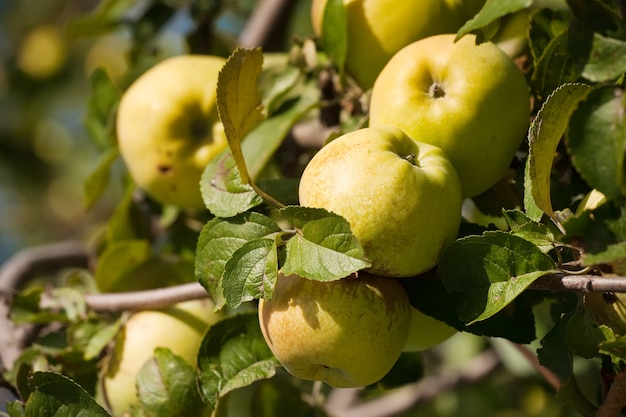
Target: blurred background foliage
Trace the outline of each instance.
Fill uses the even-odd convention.
[[[91,94],[90,74],[97,67],[104,66],[112,80],[123,88],[133,42],[128,31],[118,28],[110,31],[76,36],[67,31],[68,23],[77,17],[90,14],[102,3],[96,0],[0,0],[0,214],[0,264],[22,248],[69,239],[88,240],[99,233],[121,197],[124,179],[123,167],[119,166],[105,197],[89,210],[84,206],[83,184],[101,157],[101,145],[90,137],[84,123]],[[545,417],[578,415],[556,403],[553,389],[517,350],[501,340],[491,340],[461,333],[425,355],[423,374],[434,376],[456,372],[480,352],[494,351],[500,364],[478,381],[468,381],[455,389],[439,391],[428,404],[403,412],[400,416],[477,416],[506,417],[539,416]],[[225,0],[213,2],[221,5],[215,28],[220,42],[210,44],[221,54],[227,55],[236,42],[256,4],[254,0]],[[309,19],[310,0],[293,0],[289,19],[281,21],[279,32],[265,50],[287,51],[294,36],[305,37],[311,34]],[[163,37],[152,59],[157,60],[168,54],[202,52],[203,43],[185,36],[185,18],[172,16],[173,32],[184,36]],[[583,386],[589,387],[589,398],[599,398],[597,377],[599,365],[590,360],[580,363]],[[539,340],[548,327],[538,323]],[[198,3],[210,4],[209,0]]]

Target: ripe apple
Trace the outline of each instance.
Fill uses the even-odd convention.
[[[406,352],[423,351],[429,349],[438,345],[457,333],[456,329],[450,326],[445,323],[423,313],[414,307],[411,307],[411,324],[408,338],[403,350]]]
[[[448,155],[460,178],[464,197],[471,197],[485,191],[497,182],[504,174],[526,134],[529,125],[530,109],[529,89],[523,74],[508,55],[490,41],[476,46],[475,35],[467,35],[455,42],[455,35],[446,34],[429,37],[408,45],[397,53],[387,64],[378,77],[372,91],[370,107],[370,126],[396,125],[414,139],[440,147]]]
[[[460,223],[462,202],[460,184],[455,170],[445,154],[437,147],[415,141],[395,127],[377,127],[361,129],[347,133],[324,146],[310,161],[302,174],[299,190],[300,205],[304,206],[322,208],[343,216],[350,224],[352,232],[362,244],[366,256],[373,265],[367,270],[374,274],[395,277],[407,277],[417,275],[435,266],[443,248],[456,238]]]
[[[360,273],[358,277],[353,276],[330,282],[313,281],[296,275],[278,277],[271,301],[260,300],[258,312],[262,333],[272,351],[288,372],[301,379],[324,381],[334,387],[358,387],[370,385],[378,381],[389,371],[400,355],[407,339],[410,322],[410,304],[404,288],[394,279]]]
[[[30,77],[37,79],[48,79],[58,74],[66,64],[68,56],[68,44],[63,33],[58,27],[50,25],[40,25],[28,32],[20,44],[16,59],[16,64],[19,69]]]
[[[126,90],[119,104],[117,119],[117,133],[120,152],[134,181],[154,199],[164,204],[170,204],[183,208],[204,209],[199,184],[202,172],[209,161],[227,147],[227,143],[222,124],[219,119],[216,104],[216,90],[218,74],[225,62],[222,57],[197,55],[180,55],[161,61],[143,74]]]
[[[347,20],[347,42],[346,71],[365,89],[371,88],[378,74],[394,53],[412,42],[435,34],[454,33],[481,9],[486,0],[426,0],[412,1],[376,0],[344,0]],[[312,0],[311,18],[314,31],[318,36],[321,34],[324,11],[328,0]]]
[[[115,347],[111,354],[110,361],[101,381],[102,395],[115,417],[124,416],[134,406],[138,405],[136,378],[143,365],[153,356],[154,350],[158,347],[166,347],[195,367],[197,351],[206,330],[222,316],[214,311],[214,303],[208,299],[183,302],[162,310],[147,310],[134,313],[127,321],[121,333],[117,337]]]

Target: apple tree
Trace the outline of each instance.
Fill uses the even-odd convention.
[[[528,123],[502,175],[485,191],[465,198],[454,214],[461,225],[426,272],[398,279],[414,313],[419,349],[403,349],[407,340],[399,340],[392,366],[371,384],[341,390],[325,382],[294,377],[271,350],[258,315],[259,305],[272,300],[279,280],[294,274],[322,285],[369,272],[373,262],[354,222],[328,208],[304,206],[298,187],[305,169],[324,146],[369,126],[372,86],[359,84],[349,48],[355,41],[349,6],[340,0],[326,0],[316,31],[301,29],[293,15],[311,19],[308,2],[149,1],[105,0],[90,12],[73,18],[66,28],[73,37],[98,39],[123,29],[129,42],[123,71],[116,73],[102,64],[91,73],[85,128],[102,153],[84,183],[85,208],[89,210],[108,197],[114,182],[123,185],[100,235],[76,251],[83,261],[48,270],[45,286],[22,271],[2,275],[2,285],[10,284],[7,334],[22,341],[18,348],[3,341],[2,382],[16,394],[3,413],[9,416],[118,415],[115,392],[133,392],[128,415],[309,416],[458,415],[460,409],[436,404],[436,395],[473,403],[463,406],[464,415],[495,414],[497,409],[522,408],[526,415],[619,416],[626,405],[626,267],[624,156],[626,144],[623,89],[626,70],[626,4],[621,1],[487,0],[459,22],[458,27],[442,29],[459,39],[476,38],[470,47],[489,42],[497,44],[523,75],[530,97]],[[154,164],[150,154],[137,151],[132,162],[146,173],[141,184],[124,167],[131,164],[120,151],[120,111],[142,129],[148,127],[151,111],[147,106],[133,116],[119,103],[139,78],[172,55],[214,55],[224,60],[218,75],[206,70],[206,81],[199,81],[183,67],[153,84],[144,92],[153,106],[170,104],[169,115],[198,116],[186,130],[175,124],[141,134],[159,136],[163,148],[155,148],[154,155],[177,155],[176,164],[197,163],[200,139],[218,115],[227,143],[203,162],[199,173],[168,184],[168,191],[198,196],[203,206],[190,208],[150,192],[161,177],[171,175],[173,165]],[[171,343],[177,331],[163,324],[159,342],[146,353],[127,385],[110,389],[113,374],[121,367],[119,358],[136,356],[122,347],[139,331],[132,323],[140,312],[157,310],[192,330]],[[481,397],[467,385],[480,384],[483,392],[506,391],[499,368],[508,366],[507,385],[531,375],[540,391],[523,407],[510,395]],[[383,216],[400,249],[415,246],[400,231],[412,225],[393,224],[393,216]],[[201,319],[181,308],[181,303],[208,298],[212,306]],[[219,26],[242,9],[249,10],[235,36]],[[211,86],[211,114],[198,112],[204,83]],[[159,96],[172,85],[180,86],[185,102]],[[361,340],[353,345],[325,345],[332,357],[333,349],[361,352]],[[286,337],[304,351],[315,341],[303,339],[287,332]],[[184,51],[168,51],[168,35],[184,41]],[[516,96],[517,87],[502,85],[497,97]],[[428,218],[418,220],[436,231],[443,227]],[[419,150],[402,161],[419,164]],[[429,207],[423,213],[450,211],[448,207]],[[524,372],[510,356],[523,357]],[[498,116],[516,110],[511,106],[498,109]],[[381,357],[367,357],[371,363],[383,362]],[[278,24],[289,15],[290,26]]]

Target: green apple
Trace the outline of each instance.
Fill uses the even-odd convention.
[[[457,333],[456,329],[450,326],[445,323],[423,313],[417,309],[411,306],[411,324],[408,338],[403,350],[406,352],[421,351],[429,349],[438,345]]]
[[[203,336],[208,327],[220,319],[221,314],[214,312],[214,303],[208,299],[183,302],[162,310],[146,310],[132,314],[116,339],[115,348],[110,355],[106,371],[101,380],[101,401],[107,404],[115,417],[124,416],[134,406],[138,405],[136,378],[143,365],[153,357],[154,350],[158,347],[167,347],[175,354],[180,356],[192,366],[196,367],[196,356]]]
[[[344,0],[347,22],[347,42],[346,71],[365,89],[371,88],[378,74],[392,55],[403,47],[415,41],[435,34],[454,33],[481,9],[486,0],[430,0],[408,1],[386,0]],[[312,26],[316,34],[320,36],[327,0],[313,0],[311,11]]]
[[[308,163],[301,177],[299,192],[300,205],[304,206],[322,208],[343,216],[350,224],[351,230],[363,246],[366,256],[373,265],[367,270],[374,274],[395,277],[411,277],[422,273],[436,266],[441,250],[456,238],[460,224],[462,203],[460,183],[455,170],[445,154],[437,147],[413,140],[399,129],[392,127],[362,128],[343,135],[324,146]]]
[[[407,339],[410,323],[410,305],[406,292],[397,280],[360,273],[358,277],[353,276],[330,282],[313,281],[296,275],[287,276],[279,275],[270,301],[261,300],[258,311],[261,328],[265,339],[275,356],[292,375],[302,379],[323,381],[337,388],[366,386],[377,382],[390,370],[400,355]]]
[[[218,75],[225,61],[222,57],[198,55],[181,55],[163,60],[142,74],[125,92],[119,104],[117,119],[117,134],[120,152],[134,181],[153,198],[161,203],[174,205],[183,208],[204,209],[199,184],[202,172],[210,160],[226,148],[227,142],[222,124],[219,118],[216,105],[216,89]]]
[[[455,35],[446,34],[429,37],[408,45],[397,53],[387,64],[378,77],[372,91],[370,107],[370,126],[393,125],[403,130],[414,139],[440,147],[446,153],[459,174],[464,197],[472,197],[490,188],[503,176],[527,133],[530,117],[530,104],[529,89],[524,75],[508,55],[490,41],[476,45],[475,35],[467,35],[455,42]]]
[[[68,58],[68,43],[63,33],[58,27],[50,25],[40,25],[28,32],[20,43],[18,52],[16,58],[16,65],[22,72],[35,79],[48,79],[56,75],[62,70],[66,63]]]

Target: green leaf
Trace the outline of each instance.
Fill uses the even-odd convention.
[[[560,381],[567,381],[573,374],[573,357],[566,340],[566,334],[565,329],[567,321],[567,315],[563,315],[551,330],[550,329],[540,342],[542,347],[537,350],[538,359],[541,364],[556,374]]]
[[[50,372],[36,372],[30,377],[29,382],[32,392],[25,406],[25,417],[100,417],[109,417],[109,415],[83,388],[72,380],[61,374]]]
[[[471,19],[464,24],[457,32],[455,41],[468,34],[473,32],[478,34],[478,42],[489,40],[491,36],[483,36],[488,33],[495,34],[495,31],[489,30],[489,27],[498,22],[499,19],[506,15],[515,13],[529,7],[533,4],[533,0],[487,0],[481,10]],[[482,29],[487,29],[487,32]]]
[[[469,236],[458,240],[447,247],[442,253],[438,269],[443,283],[450,292],[462,293],[466,302],[459,307],[459,317],[469,324],[489,318],[507,306],[539,277],[556,271],[554,262],[535,245],[525,239],[503,232],[486,232],[481,236]]]
[[[267,237],[281,231],[280,227],[270,218],[255,212],[247,212],[238,216],[226,219],[216,218],[206,223],[201,232],[197,244],[195,265],[195,278],[206,288],[218,307],[223,306],[224,302],[223,298],[222,279],[226,263],[238,249],[242,247],[246,242]]]
[[[95,280],[98,287],[102,292],[109,292],[116,288],[124,287],[124,280],[132,280],[132,273],[143,263],[153,256],[153,252],[149,242],[145,240],[129,240],[115,242],[107,246],[101,255],[95,269]]]
[[[106,149],[116,145],[115,126],[116,108],[122,95],[122,91],[117,87],[113,83],[104,69],[98,68],[92,74],[90,78],[91,84],[91,90],[88,103],[87,113],[84,124],[93,141],[102,148]]]
[[[294,94],[298,95],[284,102],[279,110],[270,117],[262,122],[246,135],[241,145],[243,154],[247,165],[249,174],[252,179],[256,179],[266,165],[287,136],[296,122],[301,119],[313,109],[320,105],[316,81],[308,81],[295,88]]]
[[[143,365],[137,376],[137,384],[138,394],[142,410],[147,417],[194,416],[200,416],[206,407],[201,398],[196,383],[196,370],[181,357],[171,352],[168,348],[159,347],[154,350],[154,356]]]
[[[114,147],[103,153],[100,158],[94,170],[87,177],[84,184],[84,205],[86,209],[90,209],[96,203],[106,190],[109,183],[112,164],[119,158],[119,152],[118,148]]]
[[[571,22],[571,14],[566,11],[554,11],[546,8],[537,11],[531,15],[530,38],[530,45],[533,56],[534,66],[530,79],[532,88],[541,101],[562,84],[576,82],[580,77],[591,47],[591,33],[583,30],[579,26]]]
[[[610,264],[616,262],[624,262],[626,259],[626,242],[620,242],[613,244],[609,245],[603,250],[598,252],[592,253],[585,253],[582,259],[584,264],[588,266],[606,264]]]
[[[531,295],[524,293],[519,296],[505,309],[485,320],[468,325],[459,318],[458,306],[466,302],[462,293],[451,293],[444,286],[436,271],[432,270],[418,279],[412,279],[400,280],[406,290],[412,305],[425,314],[444,322],[460,331],[467,332],[481,336],[505,338],[515,343],[527,344],[535,340],[535,318],[533,312],[533,307],[537,302],[536,298]],[[428,294],[427,298],[423,294]]]
[[[623,118],[624,101],[618,91],[613,87],[597,88],[590,92],[585,101],[581,102],[571,118],[566,139],[566,144],[571,155],[572,163],[591,188],[595,188],[610,199],[617,199],[622,196],[624,185],[624,153],[626,149],[626,130]]]
[[[75,36],[94,36],[101,35],[112,30],[115,27],[120,24],[123,17],[132,7],[136,5],[136,0],[105,0],[98,3],[98,6],[89,14],[84,16],[80,16],[70,21],[68,25],[68,29],[69,33]]]
[[[566,340],[571,351],[582,358],[591,359],[597,356],[599,352],[599,345],[606,340],[604,333],[584,309],[579,309],[571,314],[567,321],[565,328]]]
[[[227,318],[217,323],[210,328],[202,341],[198,357],[198,364],[200,391],[203,398],[214,410],[217,406],[218,401],[231,391],[247,386],[258,380],[270,378],[275,374],[275,370],[280,364],[273,355],[263,337],[256,312],[241,314]]]
[[[322,209],[294,206],[289,206],[280,210],[280,214],[296,229],[296,234],[286,242],[286,256],[282,271],[285,275],[296,274],[311,279],[322,281],[330,281],[340,279],[371,265],[366,258],[362,247],[356,238],[351,232],[349,223],[342,217]]]
[[[152,235],[152,228],[151,219],[140,202],[136,201],[135,194],[136,189],[133,185],[126,188],[122,198],[117,205],[109,218],[106,233],[106,237],[108,242],[127,240],[144,239],[149,239]]]
[[[236,308],[244,302],[262,298],[270,300],[278,274],[278,263],[276,239],[262,238],[246,242],[238,249],[234,253],[225,265],[222,285],[226,302],[231,308]]]
[[[249,177],[241,147],[241,142],[245,135],[257,125],[263,119],[262,100],[257,88],[257,84],[263,61],[263,55],[260,48],[249,49],[237,48],[231,55],[219,73],[217,87],[217,106],[219,115],[223,125],[230,149],[240,174],[242,183],[249,184]]]
[[[543,104],[536,117],[531,124],[529,131],[529,140],[530,148],[526,166],[526,170],[524,203],[527,213],[534,221],[539,221],[540,217],[534,206],[550,216],[557,225],[559,223],[553,210],[551,199],[551,170],[557,147],[568,126],[570,118],[579,103],[585,99],[592,89],[589,85],[581,84],[564,84],[554,91]]]
[[[208,164],[203,172],[201,179],[201,193],[205,204],[208,210],[214,215],[218,217],[231,217],[244,212],[263,203],[263,199],[254,189],[251,185],[243,180],[236,161],[232,153],[226,152],[220,157],[215,158]]]
[[[557,402],[564,407],[572,408],[577,411],[583,416],[592,416],[596,415],[597,407],[588,400],[577,381],[574,375],[570,377],[561,384],[556,395]]]
[[[94,335],[90,337],[85,347],[83,356],[85,360],[89,360],[96,359],[109,343],[114,340],[116,336],[119,332],[121,327],[121,320],[117,320],[110,324],[100,327]]]
[[[343,0],[328,0],[325,7],[322,22],[321,35],[320,40],[322,48],[329,56],[334,63],[341,74],[344,68],[346,58],[348,43],[347,18],[347,14]]]
[[[542,250],[542,252],[546,253],[553,249],[557,243],[551,230],[545,225],[534,221],[527,216],[522,212],[518,210],[504,210],[503,215],[513,235],[521,237],[533,243]]]
[[[599,347],[600,353],[607,355],[609,355],[614,363],[618,363],[622,362],[626,360],[626,335],[616,337],[612,332],[612,331],[605,326],[601,326],[602,329],[606,336],[606,341],[602,342]]]
[[[618,39],[603,36],[595,32],[593,36],[592,52],[583,70],[582,76],[593,82],[604,82],[614,80],[623,75],[626,71],[626,42]]]

